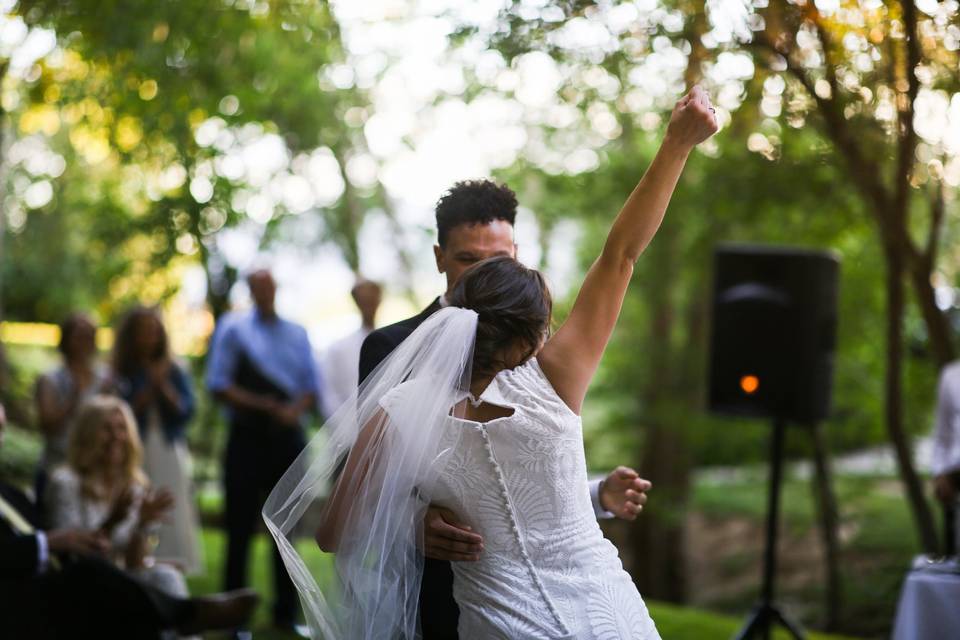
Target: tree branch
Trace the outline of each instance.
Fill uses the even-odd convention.
[[[940,183],[931,198],[930,207],[930,226],[928,232],[925,249],[924,248],[923,257],[931,267],[936,264],[936,259],[943,223],[945,211],[945,188],[942,182]]]
[[[360,274],[360,257],[358,243],[358,234],[365,215],[365,211],[354,186],[346,170],[346,150],[339,145],[331,145],[330,147],[337,164],[344,187],[341,206],[333,209],[340,209],[335,230],[339,236],[337,243],[346,260],[355,274]]]
[[[688,89],[702,80],[702,64],[707,55],[707,50],[702,41],[702,37],[709,29],[705,0],[693,0],[691,10],[688,14],[689,18],[685,21],[684,36],[692,46],[684,73],[685,84]]]
[[[789,73],[800,83],[815,102],[826,125],[826,133],[844,158],[851,176],[865,199],[873,204],[873,214],[877,219],[884,237],[888,242],[896,238],[887,213],[890,208],[890,197],[881,180],[879,167],[876,162],[867,158],[847,128],[843,115],[836,109],[835,92],[832,99],[821,98],[816,92],[814,83],[804,70],[791,58],[790,51],[781,50],[762,34],[758,34],[757,38],[750,46],[759,47],[784,58]]]
[[[894,213],[906,219],[910,185],[909,181],[910,171],[913,166],[917,137],[914,125],[914,104],[919,88],[919,81],[916,75],[916,69],[920,61],[920,53],[917,38],[917,18],[914,0],[903,0],[902,5],[907,56],[905,73],[907,84],[906,94],[901,93],[903,100],[898,99],[898,134],[899,146],[895,182]],[[893,89],[897,90],[896,82]]]
[[[836,74],[836,63],[831,52],[832,42],[829,34],[824,27],[821,14],[811,2],[807,9],[818,34],[824,55],[824,69],[825,77],[831,89],[831,95],[834,100],[838,100],[840,95]]]

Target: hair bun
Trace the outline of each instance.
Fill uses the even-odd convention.
[[[526,267],[510,257],[494,257],[471,266],[458,280],[450,297],[450,304],[477,311],[478,322],[473,361],[473,375],[492,375],[502,369],[515,366],[535,354],[549,330],[552,312],[552,299],[544,278],[538,271]]]

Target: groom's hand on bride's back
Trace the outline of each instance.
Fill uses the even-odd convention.
[[[640,477],[636,471],[623,465],[613,470],[604,480],[600,488],[599,498],[602,507],[618,518],[631,521],[635,519],[642,509],[647,500],[646,492],[652,488],[652,483]]]
[[[460,520],[453,512],[445,508],[430,506],[427,510],[424,520],[424,555],[429,558],[447,561],[475,561],[479,559],[483,549],[483,538]]]

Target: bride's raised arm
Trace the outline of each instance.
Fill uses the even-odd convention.
[[[601,254],[588,271],[569,317],[538,354],[538,361],[558,394],[573,411],[579,414],[587,389],[616,323],[635,263],[658,230],[675,187],[691,150],[716,132],[717,126],[713,108],[705,91],[696,85],[674,108],[663,142],[654,159],[613,222]]]

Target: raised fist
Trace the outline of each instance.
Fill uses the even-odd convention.
[[[678,101],[671,115],[667,130],[667,138],[682,146],[691,148],[706,140],[718,130],[715,112],[708,95],[700,86],[696,85],[682,99]]]

